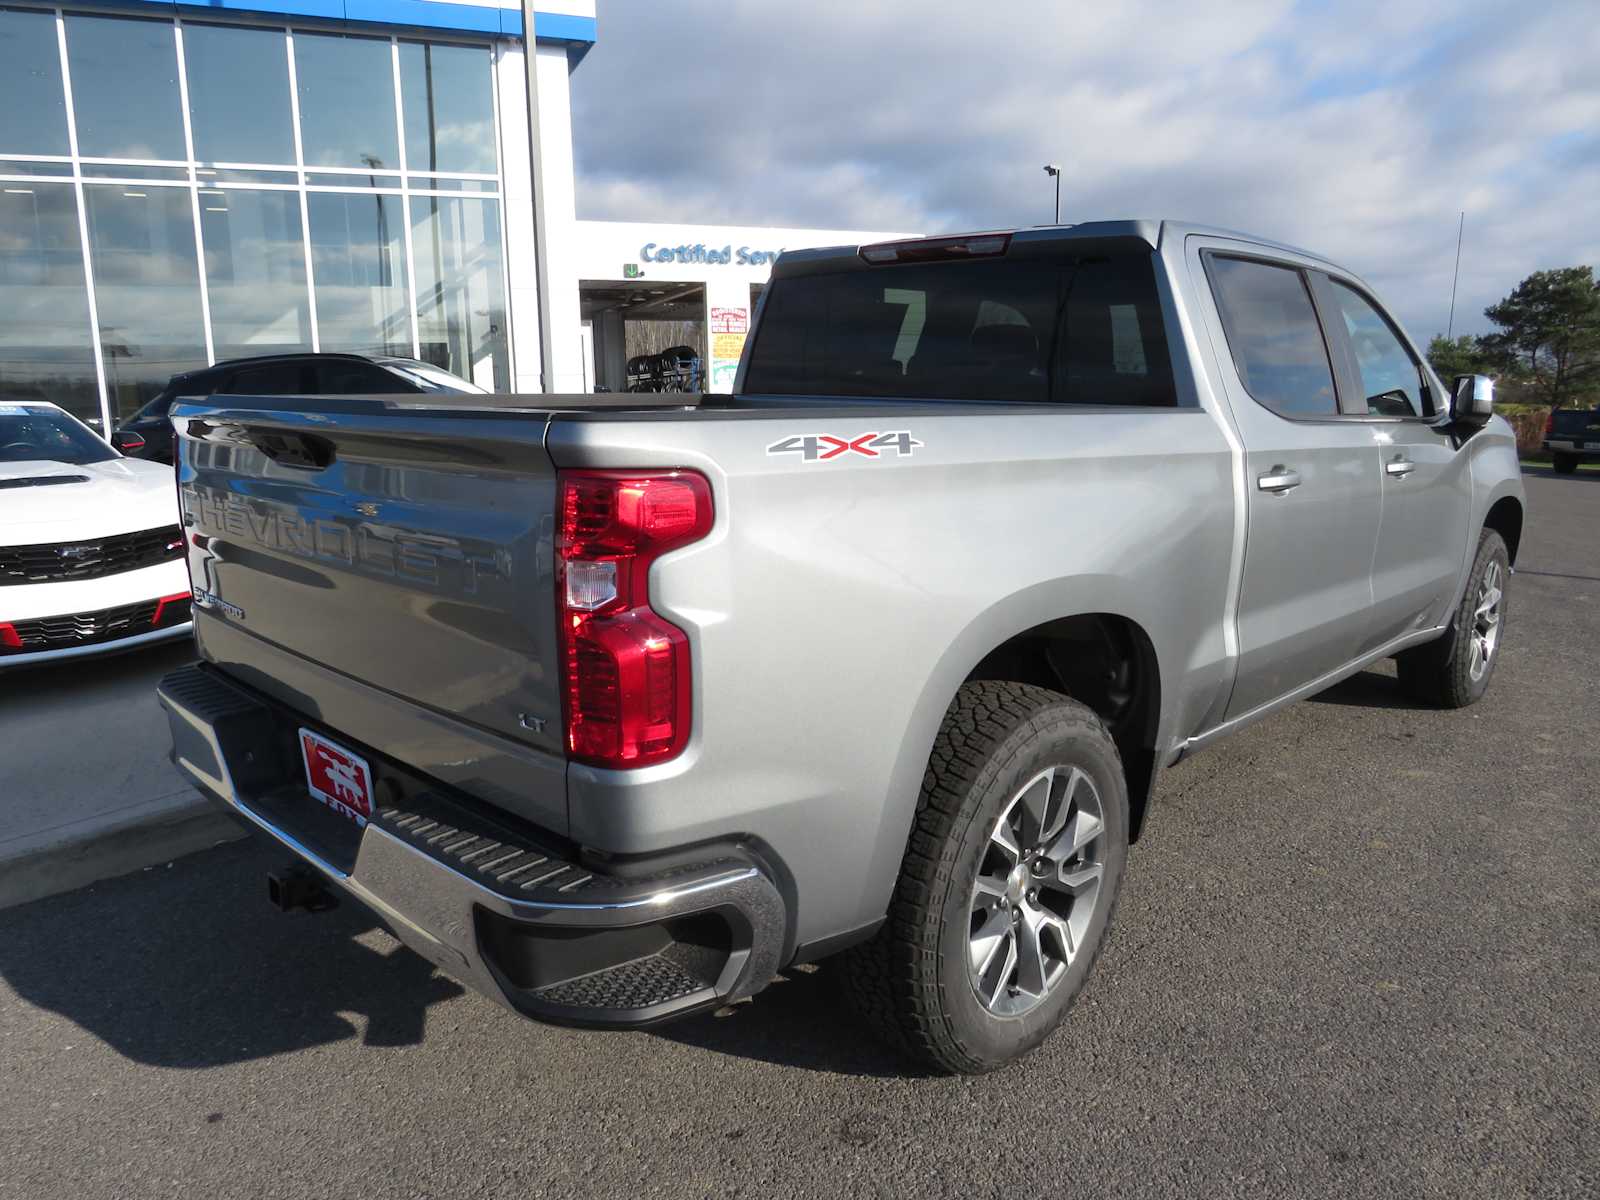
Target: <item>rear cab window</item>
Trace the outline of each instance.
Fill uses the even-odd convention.
[[[1101,405],[1176,406],[1176,390],[1152,254],[1126,254],[1014,259],[1004,257],[878,265],[778,278],[771,284],[749,360],[744,390],[754,394],[799,395]]]

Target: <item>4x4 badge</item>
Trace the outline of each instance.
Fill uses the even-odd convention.
[[[766,453],[770,456],[785,454],[799,454],[804,462],[828,461],[855,454],[870,459],[877,459],[891,452],[897,457],[908,457],[925,444],[913,438],[909,431],[891,431],[887,432],[870,432],[850,437],[842,437],[831,435],[795,435],[782,439],[767,446]]]

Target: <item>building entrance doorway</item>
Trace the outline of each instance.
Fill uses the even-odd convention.
[[[705,284],[649,280],[581,281],[580,316],[592,328],[593,380],[596,391],[695,392],[705,391],[706,305]]]

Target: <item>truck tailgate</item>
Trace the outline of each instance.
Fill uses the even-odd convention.
[[[310,715],[345,704],[314,693],[346,687],[364,690],[365,712],[427,710],[399,722],[371,717],[357,734],[374,748],[419,764],[476,762],[457,781],[470,789],[481,773],[486,800],[503,801],[492,781],[517,775],[483,769],[483,760],[535,750],[555,773],[561,751],[552,549],[555,472],[544,446],[547,413],[408,405],[367,399],[219,397],[214,405],[184,405],[175,410],[178,474],[201,653]],[[548,823],[556,807],[565,816],[564,796],[512,806]],[[500,748],[481,754],[460,749],[476,738]],[[438,743],[433,753],[418,753],[423,730]]]

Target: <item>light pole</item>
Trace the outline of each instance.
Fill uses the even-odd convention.
[[[1047,175],[1055,178],[1055,212],[1054,216],[1055,224],[1060,224],[1060,181],[1062,170],[1059,165],[1051,164],[1045,164],[1043,169]]]

